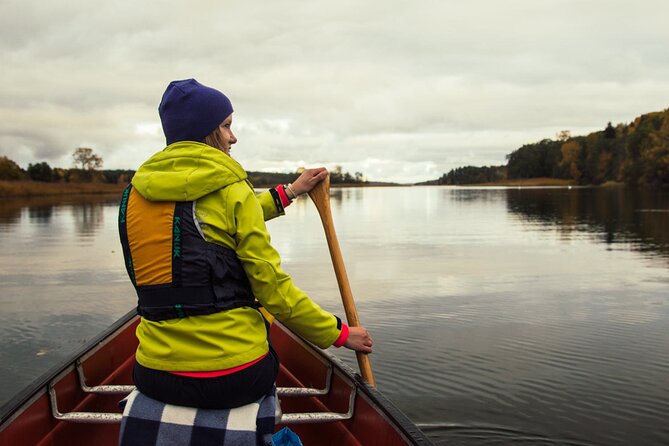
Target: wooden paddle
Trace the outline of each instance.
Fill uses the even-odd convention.
[[[351,290],[341,252],[335,230],[330,207],[330,179],[328,175],[325,179],[310,191],[309,195],[318,210],[324,229],[344,308],[348,323],[350,327],[360,326],[360,323]],[[371,363],[366,353],[356,351],[357,361],[363,378],[373,387],[375,387],[375,383],[371,367]]]

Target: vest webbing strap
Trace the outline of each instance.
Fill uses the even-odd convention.
[[[124,189],[119,210],[119,217],[118,221],[120,237],[124,255],[126,269],[133,285],[136,286],[136,282],[132,258],[128,241],[127,228],[127,224],[126,220],[129,197],[132,188],[132,184],[130,184]]]
[[[140,315],[147,319],[157,321],[191,316],[211,314],[243,306],[254,306],[246,299],[237,299],[232,301],[218,302],[212,288],[208,286],[200,287],[173,288],[169,286],[156,285],[137,289],[137,293],[142,305],[138,310]],[[193,304],[188,302],[198,302]]]
[[[184,221],[185,213],[189,211],[188,202],[176,202],[175,205],[172,230],[173,234],[172,240],[173,244],[172,253],[172,282],[174,287],[182,287],[182,232],[183,234],[182,227]]]

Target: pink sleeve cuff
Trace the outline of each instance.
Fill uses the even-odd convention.
[[[291,204],[291,200],[288,197],[284,189],[284,185],[280,184],[275,188],[278,193],[284,208]]]
[[[349,334],[349,328],[346,324],[342,323],[342,326],[339,338],[332,345],[338,348],[343,346],[346,342],[348,338]]]

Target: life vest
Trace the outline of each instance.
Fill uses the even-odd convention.
[[[138,313],[144,318],[155,321],[210,314],[244,306],[254,306],[254,299],[247,276],[234,250],[206,241],[194,216],[194,202],[153,202],[146,199],[130,185],[123,192],[119,213],[119,230],[127,272],[138,294]]]

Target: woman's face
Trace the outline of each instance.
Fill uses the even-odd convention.
[[[221,143],[222,145],[221,150],[225,153],[229,155],[230,154],[231,146],[237,142],[237,139],[233,133],[231,129],[232,121],[232,115],[230,115],[220,124],[218,129],[221,137]]]

